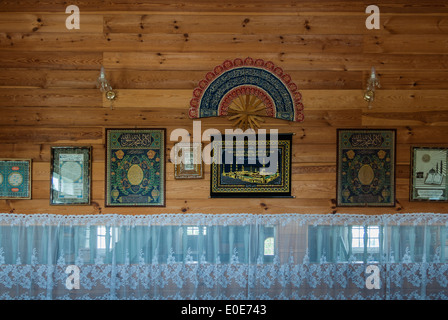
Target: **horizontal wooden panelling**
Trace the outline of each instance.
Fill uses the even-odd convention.
[[[100,5],[97,1],[87,0],[79,0],[75,3],[86,12],[107,12],[111,11],[126,12],[158,12],[162,13],[183,12],[217,12],[225,14],[239,12],[256,12],[264,14],[271,14],[277,12],[289,14],[297,14],[301,12],[328,12],[332,14],[335,12],[363,12],[370,2],[364,1],[353,1],[331,0],[318,1],[302,0],[279,0],[273,1],[255,0],[244,2],[237,0],[229,0],[225,1],[213,0],[188,0],[178,1],[160,0],[156,2],[150,1],[135,3],[135,1],[129,0],[118,0],[108,1],[106,5]],[[381,0],[376,2],[382,9],[386,13],[448,13],[448,6],[444,0]],[[68,4],[57,0],[45,1],[45,2],[33,0],[5,0],[0,3],[0,11],[17,12],[31,12],[35,11],[54,12],[64,12]]]
[[[212,14],[187,14],[183,13],[168,15],[163,15],[156,13],[143,14],[127,13],[122,12],[118,14],[106,13],[102,15],[89,13],[83,14],[82,29],[72,29],[71,33],[77,32],[90,33],[121,33],[142,34],[153,33],[172,34],[213,33],[252,34],[262,34],[270,31],[274,28],[281,30],[282,34],[367,34],[371,31],[365,27],[366,14],[361,11],[357,14],[353,13],[324,13],[298,13],[275,15],[262,15],[255,13],[226,15],[226,25],[215,22],[223,17],[218,13]],[[448,19],[447,14],[422,15],[418,14],[393,15],[385,13],[381,15],[381,29],[374,32],[390,34],[439,34],[448,32]],[[12,13],[0,12],[0,31],[7,33],[13,32],[30,33],[60,33],[64,28],[68,14],[64,12],[57,13]]]
[[[234,52],[226,54],[217,53],[211,54],[204,52],[185,53],[181,52],[162,52],[158,51],[146,52],[88,52],[22,52],[10,52],[0,51],[0,68],[35,68],[77,70],[99,70],[102,63],[107,71],[117,69],[125,70],[129,72],[136,70],[168,70],[201,71],[208,72],[228,59],[243,58],[250,56],[273,62],[288,73],[299,70],[316,71],[368,71],[373,66],[378,66],[378,71],[393,71],[398,73],[402,70],[406,71],[413,70],[448,70],[448,53],[442,54],[426,54],[422,55],[404,54],[364,54],[360,55],[344,54],[320,54],[298,53],[259,53],[255,50],[240,52]]]
[[[38,199],[25,201],[9,200],[0,200],[0,208],[1,212],[7,212],[29,214],[37,213],[78,214],[127,214],[136,215],[172,213],[176,214],[183,213],[199,213],[214,214],[237,213],[270,214],[287,213],[313,213],[318,214],[327,213],[370,214],[413,213],[430,212],[435,210],[438,212],[448,212],[448,203],[443,203],[411,202],[404,198],[398,200],[395,207],[389,208],[385,207],[371,208],[365,208],[335,207],[334,200],[321,198],[299,199],[244,199],[244,205],[229,205],[229,199],[210,199],[171,199],[167,201],[166,207],[158,208],[126,208],[104,207],[104,201],[95,199],[90,206],[50,206],[48,199]]]
[[[12,69],[4,68],[0,76],[0,87],[16,88],[14,87],[92,89],[96,88],[96,81],[99,75],[99,70],[64,70],[42,69]],[[119,89],[194,89],[205,76],[206,71],[162,70],[149,70],[145,71],[133,70],[114,70],[106,70],[106,75],[113,87]],[[367,79],[371,74],[367,71],[356,71],[296,70],[292,71],[286,70],[300,90],[313,89],[323,90],[328,89],[363,89]],[[421,90],[448,89],[448,72],[437,70],[392,70],[384,71],[380,68],[379,73],[381,81],[381,88],[389,90]]]
[[[427,34],[444,34],[448,33],[448,17],[445,15],[423,15],[419,14],[411,15],[389,15],[381,15],[380,23],[381,27],[378,31],[382,33],[397,34],[412,34],[416,35]]]
[[[128,90],[119,90],[120,97],[113,105],[118,108],[137,107],[147,108],[156,107],[182,109],[187,109],[192,96],[192,90]],[[303,103],[307,105],[307,110],[324,110],[328,109],[338,110],[358,108],[366,104],[363,98],[363,92],[360,90],[301,90]],[[409,95],[407,92],[405,97],[397,96],[397,100],[401,99],[405,100]],[[109,106],[109,101],[105,101],[105,105]],[[443,96],[445,92],[438,93]],[[395,91],[390,94],[397,94]]]
[[[215,23],[222,17],[218,15],[203,14],[199,15],[187,14],[169,15],[147,14],[127,14],[113,15],[109,14],[104,17],[104,30],[106,34],[117,33],[133,33],[142,34],[153,33],[178,34],[207,33],[220,34],[224,33],[241,34],[261,34],[270,33],[273,29],[280,30],[282,35],[289,34],[298,34],[302,35],[313,34],[319,35],[366,34],[373,32],[364,26],[367,16],[362,10],[357,14],[353,13],[317,14],[308,13],[285,15],[264,15],[250,14],[226,15],[226,24]],[[448,18],[447,14],[433,15],[410,14],[400,15],[393,15],[385,13],[380,16],[380,29],[372,31],[376,34],[443,34],[448,32]]]
[[[84,69],[95,69],[99,70],[102,61],[103,55],[101,52],[79,52],[75,53],[71,52],[62,52],[52,51],[41,43],[40,47],[46,47],[48,51],[42,52],[22,51],[13,53],[2,50],[0,52],[0,68],[41,68],[73,70]]]
[[[105,98],[97,89],[76,89],[62,88],[58,89],[10,88],[0,88],[0,106],[4,107],[19,106],[29,107],[33,106],[40,107],[105,107],[110,108],[111,102]],[[448,90],[382,90],[377,92],[375,99],[375,111],[407,112],[424,111],[445,111],[448,104]],[[148,108],[148,111],[160,109],[166,110],[173,109],[187,111],[192,97],[192,90],[182,89],[175,90],[163,89],[117,89],[118,94],[117,98],[113,103],[113,108]],[[367,107],[367,103],[363,99],[363,90],[301,90],[302,98],[307,110],[313,111],[318,110],[334,110],[363,109]]]
[[[148,88],[163,89],[194,89],[205,76],[205,72],[201,71],[183,71],[175,70],[169,71],[161,70],[139,71],[113,70],[108,72],[108,77],[115,88],[126,89],[144,89]],[[300,90],[307,89],[359,89],[363,87],[360,71],[347,72],[325,71],[319,71],[318,78],[315,71],[302,70],[294,71],[288,73]]]
[[[6,69],[6,67],[0,75],[0,87],[6,87],[10,88],[19,87],[42,88],[65,88],[88,89],[96,88],[96,82],[99,75],[99,70],[72,70],[16,69]],[[175,70],[171,71],[161,70],[140,71],[134,70],[130,72],[125,70],[115,70],[111,71],[107,70],[106,73],[107,77],[114,88],[123,89],[145,89],[149,88],[158,89],[186,89],[193,90],[204,77],[206,72],[200,71],[187,71]],[[360,80],[362,72],[358,71],[350,72],[324,71],[319,71],[317,75],[315,71],[296,71],[289,73],[294,81],[300,89],[361,89],[364,82]],[[404,86],[409,81],[416,82],[410,76],[405,79],[389,79],[389,86],[393,86],[396,82],[398,86]],[[421,75],[419,79],[420,84],[417,88],[431,86],[436,79],[426,79],[425,75]],[[439,77],[444,77],[443,73]]]
[[[6,33],[10,32],[31,33],[60,33],[66,26],[66,19],[70,16],[63,11],[63,12],[51,14],[45,13],[13,13],[0,12],[0,31]],[[82,19],[82,32],[97,33],[103,33],[103,15],[82,14]],[[81,29],[70,29],[74,32],[80,32]]]
[[[157,126],[161,121],[177,120],[176,125],[182,128],[191,128],[191,121],[188,117],[186,109],[172,110],[178,113],[168,113],[161,108],[144,110],[136,108],[117,109],[111,110],[107,108],[98,108],[87,110],[83,108],[60,108],[56,113],[54,108],[39,108],[3,107],[0,124],[5,126],[12,125],[27,126],[46,125],[55,127],[76,126],[96,126],[101,125],[118,126],[128,119],[135,126]],[[448,121],[448,110],[417,112],[393,112],[370,110],[363,112],[357,109],[336,111],[318,110],[305,112],[306,118],[305,127],[316,126],[351,127],[366,126],[445,126]],[[222,128],[228,126],[228,122],[222,120],[226,118],[209,118],[200,120],[209,127],[217,127]],[[267,119],[272,123],[278,123],[279,127],[287,127],[291,126],[273,119]]]
[[[166,180],[166,195],[167,199],[176,199],[180,193],[186,199],[194,200],[209,199],[210,190],[210,185],[202,180],[192,180],[187,182],[183,181],[176,181]],[[324,181],[315,180],[311,181],[293,181],[292,193],[295,195],[295,199],[301,199],[303,200],[316,198],[331,199],[336,198],[336,189],[334,185],[331,181]],[[36,180],[33,185],[32,195],[34,200],[42,200],[49,199],[50,189],[50,181]],[[92,184],[93,189],[92,198],[104,202],[104,183],[93,181]],[[398,199],[408,197],[409,184],[409,180],[405,180],[401,183],[399,180],[396,185],[396,192]]]
[[[220,34],[224,33],[239,34],[262,34],[270,32],[274,29],[281,31],[281,35],[292,34],[355,34],[364,32],[365,15],[361,13],[357,15],[350,14],[344,15],[341,14],[321,16],[317,15],[259,15],[255,14],[239,15],[227,15],[225,24],[215,22],[222,18],[220,15],[187,15],[183,14],[175,15],[162,15],[152,14],[134,15],[130,14],[124,15],[106,15],[104,18],[104,31],[109,34],[112,33],[133,33],[146,34],[150,33],[177,34],[186,34],[200,33]]]
[[[400,54],[410,53],[415,54],[446,54],[448,50],[447,32],[439,34],[433,34],[429,36],[425,34],[414,34],[378,36],[377,35],[367,36],[364,39],[364,53],[377,53]]]
[[[31,141],[35,143],[71,143],[75,142],[84,143],[99,144],[103,143],[103,130],[100,128],[84,128],[80,127],[64,128],[53,128],[43,127],[39,128],[33,127],[18,127],[11,124],[11,127],[3,126],[0,129],[0,143],[27,143]]]
[[[0,129],[0,143],[8,144],[15,143],[25,143],[31,141],[35,143],[68,143],[72,142],[83,143],[100,144],[104,142],[103,134],[104,128],[100,127],[67,127],[63,129],[57,127],[53,128],[44,127],[37,129],[33,127],[21,127],[15,126],[13,130],[3,125]],[[397,128],[397,142],[401,144],[418,143],[447,143],[448,130],[448,126],[426,127],[419,127],[401,127]],[[336,142],[336,128],[332,127],[301,127],[291,126],[289,127],[279,128],[279,133],[286,132],[296,133],[295,140],[298,144],[331,144]],[[229,125],[224,124],[216,128],[224,133],[225,128],[229,128]],[[178,127],[164,125],[169,133]],[[129,124],[126,127],[136,127]]]
[[[32,106],[65,107],[69,106],[78,107],[86,106],[91,107],[102,107],[102,97],[98,90],[78,89],[67,88],[61,89],[45,89],[23,88],[0,88],[0,107],[17,106]]]
[[[448,52],[446,36],[448,32],[448,5],[445,0],[383,0],[375,3],[380,9],[380,30],[370,30],[365,27],[367,2],[339,0],[309,1],[288,0],[224,1],[196,0],[144,2],[137,4],[131,0],[109,1],[100,5],[97,1],[77,0],[81,13],[81,29],[69,30],[65,28],[67,3],[56,0],[0,1],[0,157],[32,158],[33,162],[33,200],[0,200],[0,212],[81,214],[118,213],[131,214],[199,212],[206,213],[281,213],[285,212],[374,214],[400,212],[448,212],[448,203],[409,202],[410,149],[412,145],[435,144],[446,145],[448,134]],[[176,128],[192,132],[193,122],[187,115],[193,90],[209,71],[226,60],[248,57],[258,58],[272,62],[289,74],[303,95],[305,122],[297,123],[267,118],[261,127],[293,133],[292,184],[294,199],[209,199],[210,169],[206,164],[202,180],[174,180],[174,165],[170,162],[170,151],[179,137],[170,137]],[[167,202],[165,208],[104,208],[105,129],[112,127],[167,128]],[[397,128],[396,182],[397,204],[390,208],[336,208],[336,132],[338,128]],[[59,145],[92,146],[92,176],[93,200],[91,206],[49,206],[50,147]],[[363,99],[363,92],[372,66],[376,67],[381,83],[371,110]],[[119,95],[112,105],[95,87],[101,65],[105,65],[106,75]],[[200,120],[202,131],[215,127],[222,132],[232,127],[226,118],[205,118]]]
[[[43,42],[61,52],[67,51],[73,52],[120,51],[150,51],[156,48],[160,51],[179,52],[241,52],[255,50],[260,53],[282,52],[293,53],[311,52],[316,53],[326,52],[331,53],[348,53],[352,54],[361,53],[363,49],[363,37],[356,35],[287,35],[267,34],[247,35],[223,34],[218,37],[214,34],[130,34],[126,33],[112,34],[73,34],[64,32],[59,34],[51,33],[34,33],[28,34],[16,33],[0,34],[0,49],[11,51],[46,51],[48,46],[41,46]]]
[[[397,70],[393,71],[379,71],[379,75],[381,84],[381,88],[385,89],[416,90],[448,89],[448,72],[439,70]],[[366,71],[365,76],[366,82],[369,75]]]
[[[366,126],[413,126],[444,126],[448,125],[448,110],[443,110],[438,111],[426,111],[420,112],[416,111],[412,112],[377,112],[373,111],[371,112],[367,112],[362,115],[362,124]]]
[[[448,69],[448,53],[416,55],[412,54],[364,54],[360,55],[352,54],[286,53],[282,52],[258,54],[256,50],[223,54],[195,53],[163,52],[159,51],[151,52],[105,52],[103,56],[103,64],[107,69],[148,70],[198,70],[211,71],[217,65],[221,65],[226,59],[244,58],[248,56],[255,58],[260,57],[266,61],[271,61],[278,65],[281,65],[283,70],[321,70],[344,71],[363,71],[370,70],[372,66],[380,66],[379,70],[439,70]]]
[[[192,121],[188,116],[188,109],[184,107],[174,108],[166,108],[165,106],[149,108],[139,108],[137,103],[134,107],[110,109],[106,104],[104,108],[49,107],[3,107],[0,121],[0,125],[34,126],[38,125],[43,126],[63,127],[70,126],[119,126],[125,122],[131,123],[135,126],[156,126],[163,122],[175,121],[174,126],[181,128],[192,128]],[[305,126],[331,126],[336,127],[357,126],[361,125],[361,110],[355,109],[349,109],[347,110],[310,110],[305,113],[306,119]],[[212,117],[200,119],[201,123],[209,127],[215,127],[221,129],[228,128],[230,123],[226,120],[226,117]],[[292,124],[275,119],[265,119],[268,123],[288,130],[290,126],[301,126],[298,123]]]
[[[99,75],[99,70],[77,70],[27,69],[23,68],[19,69],[8,68],[4,68],[0,76],[0,88],[59,88],[82,89],[96,89],[96,82]]]

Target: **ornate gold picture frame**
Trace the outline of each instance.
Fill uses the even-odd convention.
[[[198,179],[203,178],[203,172],[202,149],[202,143],[198,142],[186,143],[180,142],[174,145],[174,173],[175,179]]]

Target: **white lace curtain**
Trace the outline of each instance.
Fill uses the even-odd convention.
[[[448,253],[447,238],[448,216],[443,214],[421,213],[392,215],[306,214],[254,215],[250,214],[207,215],[203,214],[129,215],[32,215],[0,214],[0,299],[246,299],[448,299]]]

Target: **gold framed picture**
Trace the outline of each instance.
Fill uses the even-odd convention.
[[[202,143],[198,142],[180,142],[174,145],[174,171],[175,179],[198,179],[203,178],[203,172],[202,149]]]

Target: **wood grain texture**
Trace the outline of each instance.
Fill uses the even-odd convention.
[[[80,30],[67,30],[65,26],[67,2],[58,0],[5,0],[0,2],[0,157],[32,158],[33,162],[33,200],[0,200],[0,212],[83,214],[119,213],[126,214],[171,213],[338,213],[371,214],[418,212],[448,212],[448,203],[409,202],[410,149],[414,145],[448,145],[448,3],[444,0],[380,0],[375,3],[380,9],[380,30],[370,30],[365,27],[367,1],[331,0],[258,0],[242,2],[238,0],[212,0],[150,1],[112,0],[105,2],[82,0],[76,2],[81,12]],[[299,87],[304,105],[305,122],[295,123],[267,118],[262,128],[294,133],[292,155],[292,184],[294,199],[209,199],[210,169],[206,164],[204,180],[174,180],[174,166],[170,161],[170,152],[179,137],[170,138],[170,134],[179,127],[193,134],[193,121],[188,118],[188,108],[194,89],[209,71],[226,60],[247,57],[260,58],[280,66]],[[167,129],[167,200],[165,208],[104,208],[105,128],[138,128],[163,127]],[[396,182],[397,205],[392,208],[336,208],[336,132],[337,128],[395,128],[397,133]],[[92,146],[92,204],[88,206],[49,206],[51,146]],[[373,65],[382,81],[371,110],[363,99],[363,91]],[[101,65],[105,67],[107,77],[118,93],[112,106],[96,87]],[[233,127],[227,118],[207,118],[200,121],[202,130],[216,128],[222,132]]]
[[[148,1],[140,1],[137,6],[133,0],[115,0],[107,1],[107,6],[94,0],[78,0],[77,5],[87,12],[109,12],[113,11],[128,12],[170,13],[177,12],[214,12],[228,14],[255,12],[262,14],[282,13],[289,14],[296,14],[302,12],[325,12],[329,13],[340,12],[363,12],[370,1],[328,0],[319,1],[305,0],[278,0],[274,1],[254,0],[242,3],[238,0],[192,0],[172,1],[168,0]],[[382,0],[377,2],[383,9],[384,13],[448,13],[448,6],[444,0]],[[18,0],[3,0],[0,6],[0,10],[6,12],[31,12],[35,11],[52,12],[64,12],[67,5],[66,1],[52,0]]]

